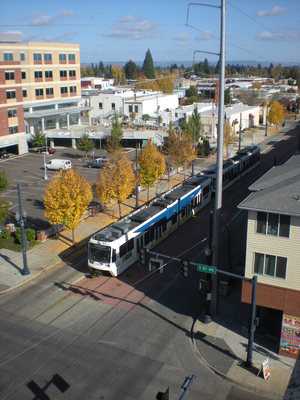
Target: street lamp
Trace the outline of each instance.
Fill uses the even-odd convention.
[[[43,154],[44,158],[44,180],[48,180],[47,170],[46,157],[46,153]]]
[[[16,219],[18,222],[20,226],[21,230],[21,241],[22,249],[23,263],[23,267],[22,274],[25,275],[29,275],[30,273],[28,266],[27,259],[27,242],[25,228],[25,222],[26,216],[27,216],[25,211],[23,211],[22,205],[21,192],[21,188],[20,184],[17,184],[18,204],[18,211],[16,214]]]

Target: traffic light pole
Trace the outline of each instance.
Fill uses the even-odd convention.
[[[23,267],[22,274],[25,275],[29,275],[30,271],[28,267],[27,258],[27,242],[25,228],[25,224],[23,211],[21,195],[21,188],[20,184],[17,184],[18,203],[19,213],[19,221],[21,232],[21,241],[22,249],[23,263]]]
[[[224,101],[225,79],[225,11],[226,13],[225,4],[225,0],[221,0],[221,12],[220,35],[220,56],[219,93],[218,116],[217,143],[217,163],[216,186],[214,211],[212,249],[212,259],[213,265],[219,265],[219,222],[222,205],[222,192],[223,170],[223,154],[224,132]],[[212,287],[210,312],[212,317],[217,314],[217,275],[212,277]]]

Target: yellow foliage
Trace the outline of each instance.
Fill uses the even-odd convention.
[[[165,77],[162,79],[160,79],[157,81],[159,90],[165,93],[173,93],[174,87],[174,80],[172,77],[168,76],[169,77]]]
[[[231,126],[229,122],[227,121],[226,120],[224,127],[224,147],[226,148],[227,156],[228,156],[229,145],[234,143],[234,134]]]
[[[44,197],[45,215],[49,222],[53,224],[62,224],[67,228],[73,231],[79,223],[84,212],[87,208],[93,197],[92,190],[90,185],[87,180],[78,174],[72,169],[68,170],[62,171],[55,175],[46,188]]]
[[[283,122],[285,115],[284,106],[283,108],[282,104],[277,101],[272,101],[269,108],[269,112],[267,116],[268,122],[275,125],[279,125]]]
[[[98,181],[96,187],[97,195],[101,203],[106,204],[110,203],[113,200],[117,200],[119,203],[125,201],[129,197],[133,190],[135,186],[136,181],[134,172],[131,161],[124,155],[119,152],[112,153],[111,159],[104,167],[99,175]]]
[[[112,65],[111,71],[114,79],[118,84],[123,83],[126,81],[125,76],[125,74],[122,68],[116,65]]]
[[[177,133],[171,130],[168,137],[168,144],[167,148],[169,159],[171,165],[177,168],[184,165],[188,164],[192,162],[192,160],[196,158],[196,151],[193,145],[191,137],[188,135]]]
[[[140,154],[139,159],[140,172],[140,176],[141,184],[148,187],[154,184],[164,173],[166,169],[165,157],[163,155],[151,141],[149,141]]]

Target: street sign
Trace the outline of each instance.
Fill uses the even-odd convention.
[[[197,264],[196,266],[197,272],[200,272],[212,274],[216,274],[216,272],[217,268],[214,266],[212,266],[204,264]]]

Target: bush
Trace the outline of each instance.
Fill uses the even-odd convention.
[[[34,229],[30,228],[26,229],[26,237],[28,242],[30,242],[34,241],[36,237],[36,233]],[[19,228],[17,228],[15,234],[16,241],[20,244],[21,244],[21,229]]]
[[[0,235],[1,239],[3,239],[8,240],[10,236],[10,232],[5,229],[3,229]]]

